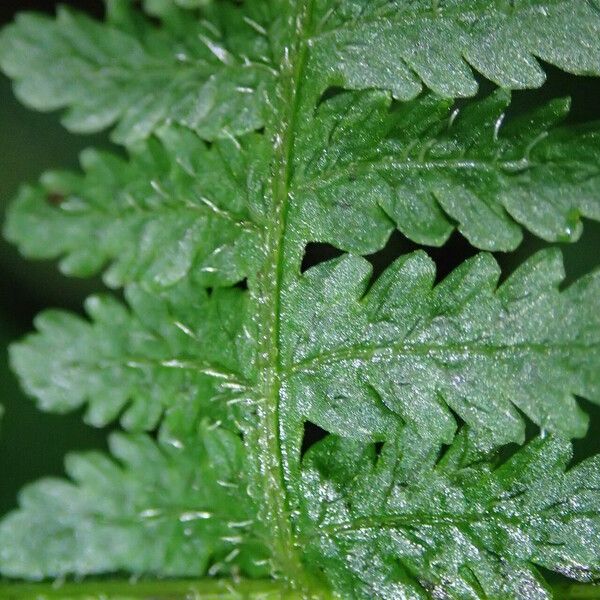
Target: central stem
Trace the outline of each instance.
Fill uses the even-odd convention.
[[[273,158],[268,190],[270,198],[268,222],[265,229],[264,263],[255,280],[249,282],[257,319],[258,337],[258,366],[259,378],[257,384],[256,418],[248,435],[247,444],[250,462],[254,470],[251,476],[252,495],[259,505],[259,513],[267,533],[276,571],[292,587],[300,590],[304,597],[314,596],[310,579],[302,563],[300,550],[292,525],[286,485],[286,464],[281,445],[285,433],[281,430],[280,411],[282,367],[279,354],[280,334],[281,295],[284,265],[284,245],[286,234],[296,124],[299,108],[299,90],[303,75],[307,56],[306,35],[311,19],[312,0],[289,0],[289,43],[283,50],[279,80],[271,106],[272,112],[266,131],[267,138],[273,143]]]

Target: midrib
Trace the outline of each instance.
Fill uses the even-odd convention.
[[[383,361],[400,361],[404,358],[424,357],[433,359],[456,358],[468,356],[482,356],[500,360],[505,355],[513,359],[517,357],[521,358],[524,353],[544,356],[566,354],[574,351],[583,352],[593,350],[600,345],[596,342],[586,343],[568,339],[536,342],[512,342],[490,340],[488,343],[471,341],[451,343],[446,340],[426,342],[401,341],[376,344],[368,343],[336,348],[299,360],[286,368],[284,374],[291,375],[301,372],[306,372],[326,366],[347,361],[358,361],[371,362],[377,358],[379,364]]]
[[[285,50],[277,90],[274,96],[273,111],[266,130],[266,137],[273,142],[273,161],[268,190],[270,194],[270,218],[265,229],[265,261],[254,282],[249,282],[258,328],[258,375],[256,387],[256,416],[247,444],[249,459],[254,468],[252,475],[253,494],[259,505],[260,516],[266,528],[275,567],[290,586],[299,590],[304,595],[314,594],[309,577],[302,564],[298,543],[292,527],[285,480],[285,465],[281,445],[280,417],[281,365],[279,353],[280,315],[281,292],[284,269],[284,249],[296,124],[299,108],[299,91],[305,68],[307,49],[306,41],[311,18],[313,0],[290,0],[290,43]]]

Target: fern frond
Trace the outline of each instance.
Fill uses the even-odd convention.
[[[523,443],[525,429],[520,411],[546,431],[580,438],[586,431],[587,418],[574,400],[573,393],[600,403],[600,321],[594,303],[600,291],[600,274],[592,274],[561,293],[558,288],[564,276],[560,253],[548,250],[536,254],[496,290],[500,271],[494,259],[485,253],[467,261],[434,288],[435,266],[422,252],[399,258],[367,292],[371,271],[368,261],[349,256],[311,268],[285,293],[283,313],[287,325],[281,334],[285,392],[306,418],[328,431],[353,439],[382,440],[395,430],[399,420],[450,444],[457,426],[452,411],[468,424],[484,445]]]
[[[40,110],[70,107],[64,122],[73,131],[94,131],[119,122],[113,138],[126,144],[144,137],[168,119],[187,125],[207,139],[248,132],[263,126],[268,108],[267,93],[272,86],[282,46],[278,33],[270,34],[270,26],[289,11],[285,2],[245,2],[240,9],[225,1],[208,11],[208,18],[198,22],[178,13],[174,6],[164,2],[147,2],[153,13],[163,16],[167,33],[131,14],[130,0],[109,3],[109,28],[102,28],[89,19],[62,9],[56,21],[26,14],[5,31],[0,42],[0,66],[18,82],[16,90],[21,100]],[[600,74],[600,15],[595,0],[538,0],[515,5],[488,0],[438,2],[419,0],[408,5],[399,1],[344,0],[333,6],[331,2],[317,2],[313,28],[304,34],[312,49],[308,68],[322,90],[333,84],[353,89],[375,88],[391,90],[397,99],[413,99],[424,85],[445,97],[472,96],[478,88],[469,65],[507,90],[541,86],[545,76],[535,57],[577,74]]]
[[[169,286],[187,277],[204,286],[232,284],[242,279],[256,267],[260,254],[259,235],[255,221],[261,219],[260,179],[252,190],[251,171],[258,168],[256,158],[264,155],[262,140],[252,135],[243,140],[220,140],[210,148],[188,129],[168,128],[161,132],[161,140],[153,138],[135,149],[129,162],[107,153],[87,149],[80,158],[86,174],[80,176],[68,173],[46,173],[39,187],[25,187],[9,211],[5,229],[5,236],[18,245],[25,256],[37,258],[62,258],[61,271],[69,275],[90,276],[110,264],[105,276],[106,283],[113,287],[141,281],[153,287]]]
[[[119,15],[103,26],[90,18],[64,8],[59,9],[55,20],[37,14],[22,14],[0,36],[0,67],[16,81],[15,92],[26,105],[41,110],[69,109],[62,120],[65,126],[75,132],[93,132],[118,123],[112,137],[118,142],[129,144],[146,137],[158,127],[172,121],[188,126],[207,139],[211,139],[244,133],[264,125],[264,93],[273,84],[273,69],[268,41],[245,23],[243,9],[229,10],[225,19],[199,21],[171,10],[164,20],[164,28],[157,28],[134,12],[130,2],[122,3],[108,15]]]
[[[114,434],[110,439],[111,459],[96,451],[67,457],[66,470],[72,481],[46,479],[25,488],[20,497],[20,508],[7,516],[0,526],[0,568],[4,575],[31,579],[125,571],[130,573],[169,576],[201,576],[210,568],[212,574],[243,573],[257,577],[265,574],[266,553],[255,518],[255,510],[244,489],[245,461],[242,444],[237,435],[207,423],[198,424],[176,447],[165,442],[157,443],[146,435]]]
[[[551,249],[536,254],[499,285],[500,267],[490,255],[480,253],[436,285],[434,263],[422,252],[400,257],[375,282],[366,255],[383,248],[395,227],[417,242],[440,246],[456,226],[477,248],[505,251],[519,245],[524,227],[546,240],[575,241],[583,218],[600,220],[599,125],[563,126],[569,102],[559,99],[523,116],[511,116],[507,90],[456,107],[450,98],[473,95],[477,88],[472,68],[505,88],[535,87],[544,81],[538,58],[574,73],[600,74],[600,8],[595,0],[246,0],[146,0],[138,10],[129,0],[111,0],[105,26],[63,9],[55,20],[26,14],[0,36],[0,62],[23,100],[40,109],[67,108],[66,123],[72,130],[89,131],[116,125],[113,137],[127,146],[129,160],[88,150],[82,157],[84,174],[48,173],[40,186],[24,188],[10,212],[5,233],[30,257],[60,259],[63,272],[82,277],[103,271],[109,286],[123,286],[129,307],[103,296],[87,302],[88,320],[58,310],[41,314],[36,332],[12,349],[12,359],[26,389],[47,410],[62,412],[86,406],[88,422],[101,426],[118,417],[131,432],[111,437],[114,460],[95,453],[68,459],[71,482],[46,481],[26,488],[19,508],[0,523],[0,572],[9,577],[36,578],[122,572],[160,576],[237,575],[276,577],[300,597],[389,598],[548,598],[550,591],[536,565],[583,580],[600,577],[600,471],[597,457],[569,469],[569,438],[585,434],[588,420],[575,396],[600,403],[599,273],[592,273],[564,290],[561,254]],[[344,255],[302,272],[303,258],[310,242],[330,242]],[[524,444],[526,417],[540,429],[539,437],[505,462],[506,444]],[[325,430],[324,440],[304,453],[311,423]],[[158,430],[157,443],[138,430]]]
[[[306,123],[298,146],[293,191],[298,200],[294,207],[298,232],[307,240],[326,241],[351,252],[368,253],[381,249],[393,228],[390,218],[402,232],[419,243],[442,245],[455,226],[477,247],[494,250],[515,248],[522,240],[521,225],[547,240],[576,240],[581,232],[581,217],[600,220],[600,135],[596,124],[568,128],[556,126],[567,114],[569,102],[558,100],[504,123],[510,97],[503,91],[454,112],[451,103],[429,96],[392,108],[388,94],[372,92],[341,94],[321,105],[314,119]],[[10,210],[5,232],[27,257],[42,258],[64,257],[60,268],[69,275],[88,276],[112,261],[104,279],[111,287],[137,281],[160,287],[190,276],[204,286],[234,284],[256,269],[261,257],[260,229],[269,207],[261,193],[267,170],[265,141],[254,135],[216,142],[211,149],[189,131],[172,127],[161,129],[157,137],[132,149],[130,161],[90,150],[83,153],[84,178],[62,173],[46,173],[39,188],[26,187]]]
[[[392,228],[390,218],[400,231],[418,243],[439,246],[445,242],[455,227],[476,247],[488,250],[512,250],[522,241],[521,225],[548,241],[575,241],[582,231],[581,216],[600,221],[600,128],[597,123],[576,127],[559,127],[569,110],[569,100],[556,100],[515,118],[505,114],[510,107],[510,94],[499,91],[459,109],[449,102],[428,94],[406,104],[392,105],[389,95],[381,92],[341,93],[319,105],[314,121],[307,122],[299,146],[295,193],[298,197],[299,220],[307,224],[306,239],[325,241],[351,252],[370,253],[380,249]]]
[[[247,393],[253,373],[254,350],[247,323],[247,298],[238,289],[216,290],[210,297],[203,288],[185,283],[153,296],[139,287],[127,287],[126,294],[131,310],[107,296],[90,297],[85,306],[92,322],[63,311],[46,311],[36,318],[37,332],[11,348],[11,362],[26,392],[35,397],[42,410],[63,413],[89,403],[85,421],[96,426],[104,426],[122,413],[120,422],[126,429],[147,430],[155,428],[166,411],[173,407],[186,406],[195,419],[210,415],[214,420],[232,419],[228,406]]]
[[[442,597],[456,599],[507,598],[516,600],[547,599],[554,596],[536,566],[562,573],[579,581],[590,581],[600,575],[597,547],[600,534],[599,457],[588,459],[568,469],[572,455],[569,443],[553,437],[537,438],[501,465],[479,460],[469,447],[469,437],[464,430],[440,458],[439,448],[414,433],[401,432],[395,439],[384,444],[379,457],[373,447],[331,435],[310,450],[304,461],[303,491],[313,523],[307,524],[311,542],[309,553],[319,567],[326,570],[342,598],[423,599]]]
[[[416,97],[424,86],[445,97],[472,96],[478,89],[471,67],[499,86],[509,89],[539,87],[546,78],[537,58],[576,74],[600,74],[600,8],[596,1],[564,0],[529,0],[513,2],[502,0],[416,0],[408,2],[401,0],[343,0],[337,3],[325,0],[317,3],[316,26],[310,37],[313,53],[308,65],[315,77],[321,76],[324,86],[335,85],[352,89],[377,88],[391,90],[396,98],[406,100]]]

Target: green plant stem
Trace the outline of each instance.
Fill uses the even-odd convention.
[[[129,582],[113,580],[58,584],[48,583],[28,584],[0,583],[0,600],[7,600],[302,600],[301,592],[290,591],[283,583],[272,580],[239,581],[209,579],[196,581],[176,580]],[[600,585],[584,584],[563,584],[554,586],[553,591],[556,600],[600,600]],[[323,590],[320,597],[326,600],[333,600],[337,598],[331,593]]]
[[[174,580],[132,582],[112,580],[100,581],[90,581],[82,583],[48,583],[28,584],[0,583],[0,599],[5,600],[301,600],[301,593],[291,591],[284,584],[274,580],[239,581],[208,579],[196,581]],[[333,596],[324,591],[320,597],[333,600]]]
[[[295,40],[286,50],[282,66],[277,94],[277,107],[267,127],[267,134],[274,144],[273,173],[269,183],[269,192],[271,200],[271,214],[265,230],[265,262],[256,279],[249,279],[249,287],[256,309],[259,324],[258,349],[260,378],[257,384],[256,422],[246,437],[250,463],[257,466],[250,476],[253,493],[259,505],[259,514],[270,535],[269,543],[273,558],[274,569],[287,581],[290,588],[302,590],[302,598],[327,598],[316,587],[303,565],[299,545],[292,527],[286,485],[286,462],[281,445],[280,411],[281,371],[279,352],[280,307],[288,204],[290,193],[291,168],[295,129],[298,109],[298,94],[306,58],[305,30],[310,22],[313,0],[303,0],[289,5],[291,21],[295,28]]]

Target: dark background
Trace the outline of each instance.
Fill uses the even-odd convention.
[[[0,515],[16,505],[16,493],[22,485],[41,476],[62,474],[62,459],[67,450],[105,447],[106,431],[92,429],[83,424],[80,413],[64,416],[41,414],[29,399],[24,398],[7,366],[6,345],[32,329],[32,320],[36,313],[49,306],[65,308],[81,313],[82,300],[90,293],[103,288],[99,280],[68,279],[60,275],[51,263],[23,261],[5,241],[0,241],[0,402],[6,409],[0,428]],[[78,152],[88,145],[110,147],[107,136],[76,136],[68,134],[60,125],[56,114],[44,115],[32,112],[20,106],[11,94],[9,81],[0,74],[0,217],[2,221],[5,207],[22,182],[35,180],[47,168],[67,167],[76,168]],[[575,78],[548,67],[548,83],[543,89],[516,93],[513,106],[516,111],[551,97],[570,95],[573,99],[572,121],[600,119],[600,79]],[[581,240],[575,244],[563,246],[570,281],[600,264],[600,224],[586,222]],[[428,249],[435,259],[441,276],[475,252],[459,235],[455,235],[443,249]],[[23,0],[0,3],[0,23],[5,24],[19,11],[33,9],[51,13],[57,3],[50,0]],[[578,456],[600,451],[600,409],[582,400],[584,408],[593,416],[589,437],[583,442],[575,442]],[[371,258],[379,271],[398,255],[414,249],[415,245],[395,233],[386,249]],[[544,244],[528,235],[517,252],[496,255],[506,273]],[[102,2],[98,0],[74,0],[62,3],[102,16]],[[312,244],[307,265],[334,254],[333,249]]]

